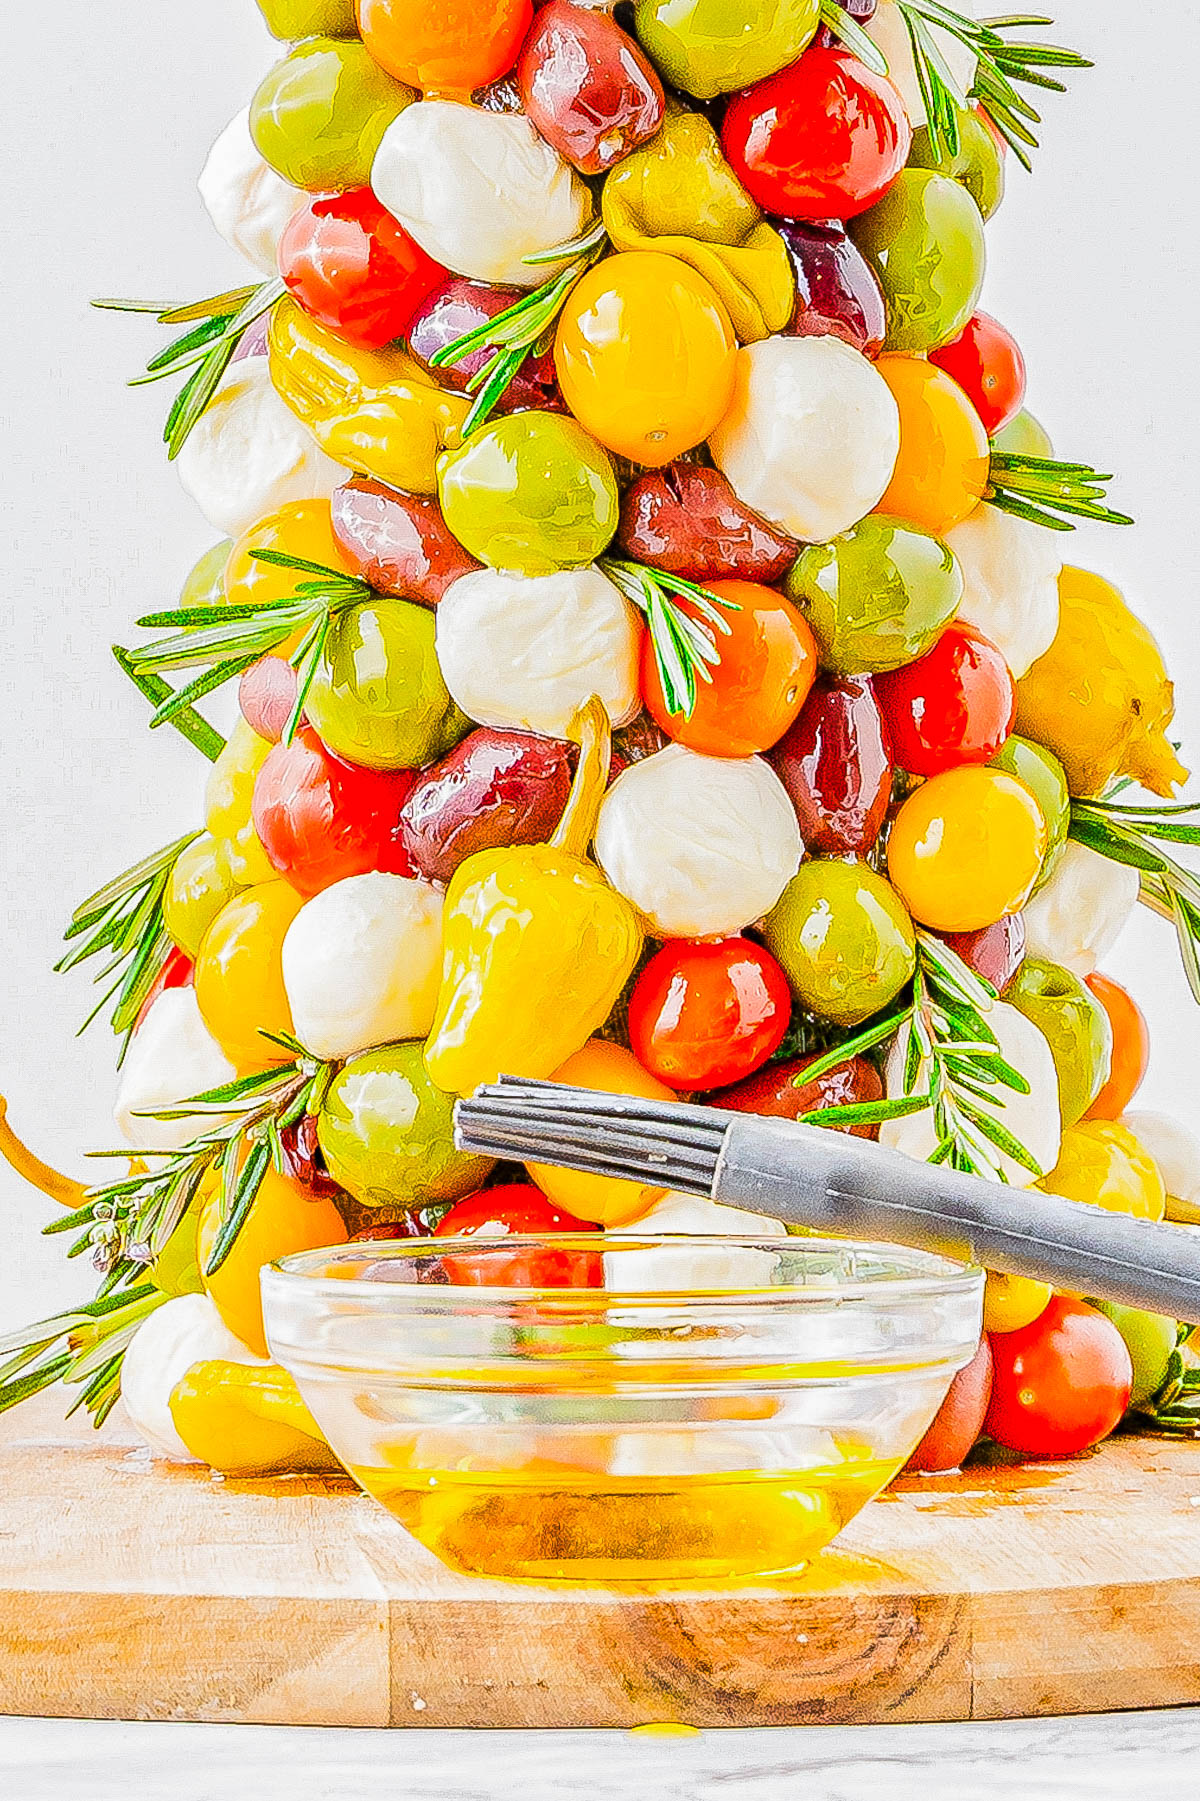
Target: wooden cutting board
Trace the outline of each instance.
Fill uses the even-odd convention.
[[[530,1588],[450,1574],[353,1486],[313,1478],[224,1483],[197,1469],[150,1466],[114,1421],[102,1436],[59,1422],[60,1400],[0,1419],[0,1712],[136,1719],[435,1727],[627,1727],[660,1720],[708,1727],[993,1718],[1200,1702],[1200,1444],[1124,1438],[1079,1461],[906,1480],[870,1507],[802,1577],[765,1587],[694,1593]]]

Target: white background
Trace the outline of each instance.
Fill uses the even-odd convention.
[[[72,1036],[89,1000],[86,978],[50,974],[69,907],[114,873],[195,823],[205,766],[173,733],[146,734],[144,705],[107,656],[139,613],[171,604],[190,565],[214,536],[182,494],[157,442],[165,390],[126,391],[121,383],[161,341],[141,320],[88,311],[91,294],[184,300],[221,290],[243,272],[209,227],[193,187],[209,142],[248,96],[273,52],[252,0],[59,0],[55,7],[14,7],[6,28],[2,281],[0,285],[0,522],[4,627],[0,673],[0,869],[0,1084],[18,1128],[49,1158],[78,1173],[84,1149],[111,1143],[112,1041],[103,1028]],[[1012,170],[1006,204],[989,228],[991,267],[983,304],[1017,333],[1031,368],[1031,403],[1053,432],[1059,453],[1119,471],[1114,500],[1137,517],[1137,529],[1078,532],[1071,554],[1115,577],[1154,625],[1180,689],[1180,731],[1200,764],[1200,629],[1197,618],[1200,374],[1195,129],[1200,10],[1179,0],[1056,0],[1057,36],[1097,59],[1066,97],[1047,97],[1048,121],[1034,179]],[[1151,1018],[1155,1055],[1143,1102],[1197,1115],[1200,1019],[1184,988],[1168,928],[1140,914],[1109,966],[1132,985]],[[8,1172],[0,1172],[0,1330],[83,1294],[88,1272],[62,1263],[62,1240],[38,1238],[49,1207]]]

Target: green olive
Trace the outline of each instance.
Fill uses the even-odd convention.
[[[180,592],[179,603],[182,608],[217,606],[225,604],[224,574],[233,542],[225,538],[203,554],[191,568]]]
[[[357,35],[356,7],[355,0],[258,0],[258,4],[270,31],[275,37],[286,40],[295,40],[316,35],[336,37],[352,37]]]
[[[436,1087],[426,1072],[421,1041],[409,1041],[375,1048],[350,1060],[333,1080],[318,1119],[318,1139],[330,1175],[364,1206],[409,1207],[455,1200],[479,1187],[491,1167],[491,1160],[460,1152],[454,1147],[453,1097]]]
[[[1139,1408],[1150,1402],[1163,1386],[1169,1372],[1168,1366],[1176,1348],[1179,1334],[1176,1320],[1167,1317],[1123,1306],[1108,1301],[1092,1300],[1091,1304],[1117,1327],[1129,1351],[1133,1372],[1130,1407]]]
[[[438,469],[439,496],[447,526],[468,552],[495,569],[534,577],[590,564],[604,551],[617,529],[620,495],[609,456],[573,418],[557,413],[526,411],[495,420],[472,434],[461,447],[440,457]]]
[[[676,88],[703,100],[761,81],[796,60],[812,39],[821,21],[820,0],[635,0],[636,36],[662,75]]]
[[[956,110],[959,133],[959,150],[954,156],[934,151],[927,125],[915,131],[908,161],[910,167],[931,170],[955,180],[964,187],[976,204],[985,221],[991,218],[1003,199],[1005,188],[1005,164],[999,145],[990,129],[974,109]]]
[[[412,603],[382,598],[357,604],[334,619],[306,704],[308,718],[327,748],[351,762],[371,768],[419,768],[441,757],[472,728],[451,698],[443,680],[435,649],[436,616],[432,610]]]
[[[783,968],[801,1008],[844,1026],[854,1026],[886,1006],[907,984],[915,971],[915,938],[911,919],[892,886],[863,862],[813,859],[803,864],[762,927],[766,944]]]
[[[160,1292],[172,1297],[205,1292],[200,1270],[197,1238],[199,1219],[194,1205],[185,1213],[150,1268],[150,1280]]]
[[[1054,446],[1049,434],[1032,413],[1023,410],[995,436],[993,442],[995,449],[1011,454],[1044,458],[1054,458]]]
[[[299,188],[324,192],[367,186],[376,149],[389,125],[417,96],[414,90],[394,80],[373,60],[360,40],[320,36],[298,45],[270,70],[257,89],[250,107],[250,130],[259,153],[282,178]]]
[[[1027,957],[1005,993],[1005,1000],[1037,1026],[1048,1042],[1056,1066],[1063,1128],[1076,1125],[1094,1101],[1110,1075],[1113,1045],[1112,1028],[1106,1011],[1081,980],[1068,970],[1045,959]]]
[[[178,948],[194,960],[209,926],[238,890],[229,873],[229,858],[213,837],[206,833],[197,838],[180,853],[168,876],[162,899],[163,922],[169,935]]]
[[[834,539],[804,549],[785,580],[786,591],[800,605],[816,638],[823,666],[837,675],[879,673],[902,667],[928,651],[956,612],[963,594],[963,574],[955,556],[941,540],[899,519],[873,513]]]
[[[962,331],[974,312],[982,286],[985,264],[984,224],[976,202],[959,182],[931,171],[907,167],[878,204],[849,223],[851,234],[871,265],[883,291],[888,315],[887,351],[921,353],[948,343]]]
[[[1071,816],[1071,800],[1065,772],[1057,758],[1042,745],[1014,734],[1005,743],[989,765],[1015,775],[1032,793],[1047,822],[1048,848],[1037,884],[1038,889],[1047,881],[1057,865],[1068,838]]]

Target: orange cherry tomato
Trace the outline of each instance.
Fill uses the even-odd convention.
[[[205,934],[197,960],[194,981],[198,1006],[208,1028],[231,1061],[246,1072],[290,1061],[289,1053],[262,1036],[261,1029],[290,1033],[294,1026],[282,974],[281,951],[286,932],[306,899],[286,881],[276,880],[248,888],[226,904]]]
[[[533,20],[532,0],[487,0],[486,6],[467,0],[358,0],[358,24],[363,41],[372,58],[391,75],[428,93],[468,94],[501,78],[511,68]]]
[[[705,441],[728,409],[732,395],[737,347],[728,313],[712,286],[688,265],[661,252],[618,253],[593,267],[572,290],[559,319],[554,356],[560,387],[571,412],[602,445],[641,464],[658,467]]]
[[[1112,1065],[1109,1078],[1085,1116],[1087,1120],[1118,1120],[1134,1098],[1147,1073],[1150,1051],[1149,1027],[1144,1014],[1127,990],[1107,975],[1097,972],[1086,978],[1086,984],[1107,1013],[1111,1024],[1113,1040]]]
[[[699,754],[742,758],[769,749],[786,734],[804,706],[817,672],[818,657],[814,637],[805,619],[788,599],[769,587],[736,579],[707,584],[708,592],[740,609],[721,613],[729,628],[728,635],[713,630],[720,661],[709,669],[710,681],[698,680],[696,702],[690,717],[669,712],[649,632],[643,645],[642,688],[648,712],[668,735]],[[693,602],[681,597],[679,607],[703,627],[706,620]]]
[[[331,1198],[315,1196],[272,1168],[266,1174],[231,1251],[212,1275],[206,1272],[221,1224],[222,1198],[219,1186],[200,1215],[197,1243],[202,1282],[230,1331],[259,1356],[268,1356],[261,1303],[260,1270],[266,1264],[293,1253],[347,1242],[349,1232]]]
[[[920,358],[885,354],[874,365],[895,397],[900,413],[900,451],[889,486],[875,511],[898,516],[940,537],[972,513],[983,497],[989,480],[990,454],[986,429],[963,389],[945,371]]]
[[[954,933],[979,930],[1020,909],[1033,891],[1048,846],[1045,817],[1030,791],[1018,779],[1004,772],[980,765],[965,765],[930,778],[905,801],[896,815],[888,848],[889,876],[915,920],[935,930]]]
[[[644,1184],[532,1163],[527,1165],[529,1176],[557,1207],[579,1219],[605,1225],[626,1223],[644,1213],[667,1191]],[[554,1072],[552,1081],[617,1095],[630,1095],[662,1101],[674,1101],[677,1095],[643,1068],[632,1052],[605,1040],[593,1038]]]
[[[289,503],[249,527],[233,545],[224,572],[225,597],[230,604],[254,604],[286,598],[296,592],[297,584],[309,578],[305,572],[258,561],[250,554],[254,550],[276,551],[348,574],[355,573],[333,533],[329,499],[310,499]]]

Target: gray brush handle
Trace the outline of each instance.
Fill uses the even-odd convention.
[[[1007,1187],[941,1166],[920,1164],[899,1153],[834,1131],[749,1115],[725,1113],[728,1126],[711,1191],[713,1200],[806,1228],[936,1252],[1004,1273],[1034,1278],[1075,1293],[1160,1313],[1191,1323],[1200,1323],[1200,1234],[1083,1205],[1038,1190]]]

